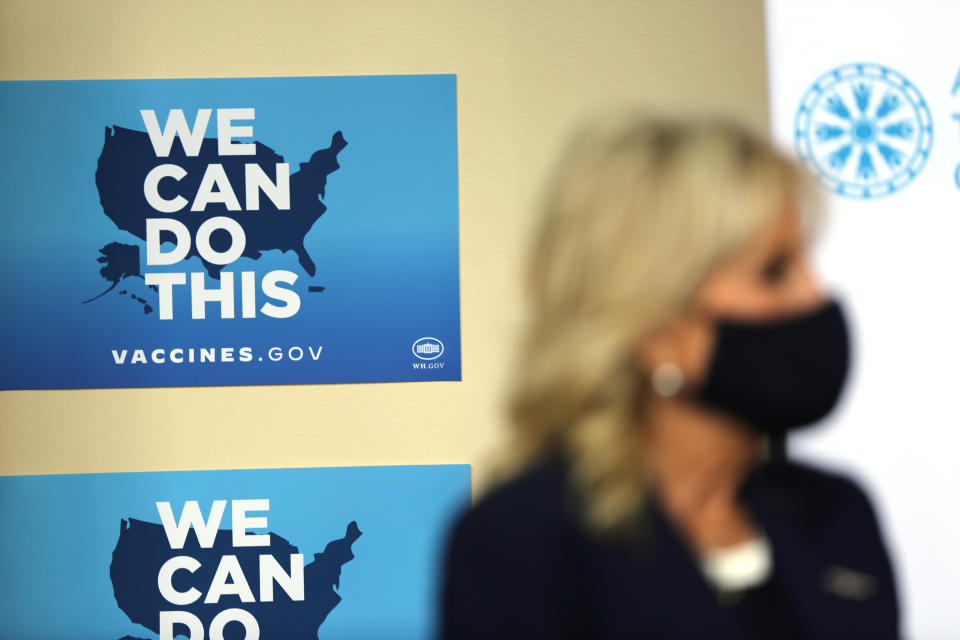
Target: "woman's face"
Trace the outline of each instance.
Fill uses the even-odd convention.
[[[708,274],[696,295],[691,310],[650,335],[640,345],[639,356],[642,369],[648,373],[664,361],[678,364],[688,383],[697,383],[705,375],[713,345],[713,323],[718,318],[758,321],[773,320],[811,310],[825,302],[826,298],[811,266],[806,238],[802,232],[799,217],[793,206],[788,206],[774,222],[763,229],[740,251]]]

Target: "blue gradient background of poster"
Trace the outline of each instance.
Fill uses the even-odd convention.
[[[4,155],[0,183],[3,231],[0,255],[0,294],[3,300],[0,388],[60,388],[442,380],[460,380],[456,100],[455,75],[298,78],[0,82],[0,134]],[[209,304],[207,320],[190,320],[188,287],[175,287],[173,320],[159,321],[155,294],[138,278],[125,278],[113,292],[89,304],[80,303],[108,288],[96,261],[99,249],[112,241],[140,245],[142,270],[146,254],[141,240],[117,229],[101,208],[94,177],[106,127],[116,125],[144,132],[139,109],[153,108],[163,127],[168,109],[183,108],[191,127],[198,108],[256,108],[253,138],[281,154],[293,172],[317,150],[329,146],[332,133],[340,129],[349,145],[338,155],[341,168],[329,175],[325,203],[328,208],[306,236],[306,249],[318,266],[315,278],[305,275],[293,252],[268,251],[257,261],[241,258],[224,269],[231,271],[289,269],[300,276],[295,286],[303,304],[296,317],[240,319],[220,320],[216,304]],[[110,349],[216,347],[252,347],[256,356],[251,363],[158,364],[115,365]],[[411,345],[424,335],[438,338],[444,343],[443,368],[415,369]],[[270,346],[324,346],[319,360],[269,362],[265,352]],[[150,267],[151,271],[204,271],[198,257],[169,267]],[[152,304],[155,312],[144,315],[142,306],[117,291],[132,290]],[[216,110],[206,136],[216,136]],[[307,293],[309,284],[326,287],[321,293]],[[242,184],[233,186],[243,203]],[[207,275],[207,287],[220,286]]]
[[[329,541],[342,537],[347,524],[355,519],[363,535],[352,545],[355,558],[343,565],[339,593],[343,598],[320,627],[318,638],[375,638],[418,639],[432,637],[439,563],[451,518],[469,502],[469,465],[463,465],[410,466],[125,473],[0,477],[0,506],[4,514],[4,525],[0,530],[0,561],[4,578],[0,594],[0,638],[120,640],[125,634],[142,638],[157,638],[156,634],[130,621],[115,603],[109,572],[111,555],[119,536],[122,517],[160,523],[154,501],[168,500],[177,519],[185,500],[198,500],[205,518],[213,500],[269,498],[268,529],[296,545],[309,561]],[[230,504],[220,528],[230,528]],[[234,598],[226,597],[224,609],[233,605]],[[143,578],[156,583],[156,575]]]

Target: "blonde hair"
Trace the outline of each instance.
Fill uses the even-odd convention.
[[[530,265],[528,284],[532,307],[509,408],[514,430],[508,453],[515,469],[559,447],[570,460],[573,483],[581,497],[586,525],[598,532],[612,532],[635,517],[645,497],[640,458],[645,382],[635,363],[634,347],[647,332],[687,306],[706,273],[780,215],[789,201],[806,217],[817,208],[814,186],[800,166],[740,125],[722,117],[667,118],[645,116],[603,122],[583,130],[563,156],[550,185]]]

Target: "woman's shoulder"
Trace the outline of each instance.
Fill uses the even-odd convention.
[[[577,529],[566,465],[559,456],[546,456],[521,469],[509,478],[492,487],[458,517],[454,526],[453,541],[474,542],[484,545],[508,541],[515,544],[525,540],[538,540],[541,544]]]
[[[531,465],[483,495],[473,507],[460,514],[447,540],[442,591],[442,637],[471,638],[586,637],[579,631],[582,581],[579,577],[582,566],[584,542],[569,507],[566,468],[557,459],[544,459]]]
[[[798,462],[779,462],[764,465],[748,482],[744,496],[773,544],[781,582],[804,596],[797,606],[811,607],[807,612],[809,620],[818,624],[829,622],[834,629],[850,629],[848,636],[865,637],[895,637],[899,626],[899,608],[892,563],[874,507],[860,483],[848,475]]]
[[[828,518],[851,516],[874,518],[874,510],[867,493],[855,478],[842,472],[811,465],[807,463],[793,460],[771,462],[759,466],[747,481],[743,492],[748,496],[761,495],[783,511],[796,513],[807,517]]]
[[[892,567],[883,531],[873,504],[859,482],[844,473],[824,469],[797,462],[767,464],[749,481],[745,496],[747,501],[773,541],[784,551],[792,549],[796,558],[806,557],[808,551],[824,561],[843,559],[846,565],[876,576],[890,588],[889,599],[894,600]]]

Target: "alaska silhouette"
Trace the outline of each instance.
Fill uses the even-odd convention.
[[[101,277],[112,283],[110,288],[85,302],[90,302],[104,295],[113,289],[122,278],[136,276],[141,278],[139,259],[139,247],[112,241],[99,250],[101,256],[97,258],[97,262],[104,265],[100,270]]]
[[[339,168],[338,155],[347,144],[340,130],[333,134],[329,147],[317,150],[290,177],[290,210],[278,210],[271,200],[261,193],[259,211],[229,211],[223,203],[211,203],[202,211],[190,211],[189,205],[179,212],[167,214],[156,211],[147,202],[143,192],[144,179],[151,169],[162,163],[176,164],[188,173],[181,180],[165,179],[158,186],[159,195],[168,200],[180,195],[192,203],[208,165],[216,163],[222,165],[234,191],[244,207],[245,164],[258,164],[267,176],[276,177],[276,164],[284,162],[283,156],[259,142],[255,143],[255,155],[235,156],[218,156],[217,138],[204,138],[198,156],[188,157],[181,144],[174,143],[167,158],[157,158],[147,133],[117,126],[105,128],[104,144],[98,161],[95,179],[103,211],[116,227],[146,241],[146,218],[173,217],[188,227],[192,241],[200,225],[210,217],[225,216],[236,220],[245,231],[246,245],[242,256],[256,260],[267,250],[294,251],[304,272],[312,277],[317,273],[315,263],[304,247],[305,237],[316,221],[328,209],[321,199],[325,197],[327,177]],[[111,291],[123,277],[139,276],[139,246],[111,242],[100,250],[101,276],[112,284],[107,290],[85,302],[90,302]],[[217,231],[210,238],[211,247],[219,251],[225,250],[228,242],[227,232]],[[201,261],[211,278],[218,279],[222,266]],[[192,242],[187,257],[200,256]]]
[[[262,640],[316,640],[318,629],[342,598],[338,593],[342,566],[354,558],[351,546],[362,534],[355,521],[349,523],[344,537],[329,542],[322,553],[314,554],[313,561],[304,566],[304,601],[293,601],[280,586],[274,585],[274,602],[259,602],[259,555],[271,554],[289,574],[290,554],[299,553],[297,547],[271,531],[269,547],[232,547],[232,530],[218,530],[212,549],[201,548],[196,536],[188,536],[182,549],[171,549],[162,525],[130,518],[121,522],[120,535],[113,553],[110,574],[117,606],[133,621],[159,634],[159,611],[185,610],[198,617],[207,630],[216,613],[234,607],[245,609],[258,620]],[[197,572],[179,571],[173,574],[173,587],[181,592],[195,586],[205,596],[221,558],[225,554],[235,555],[257,602],[242,603],[237,595],[224,595],[216,603],[204,604],[204,596],[188,606],[172,605],[160,595],[156,576],[164,562],[177,555],[187,555],[202,563]],[[242,625],[231,623],[224,628],[224,640],[239,640],[245,634]],[[127,635],[123,640],[141,640]],[[175,627],[174,632],[183,632],[181,627]]]

